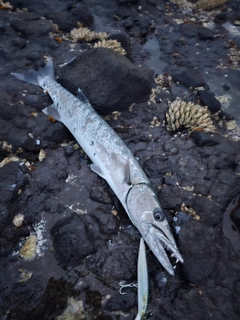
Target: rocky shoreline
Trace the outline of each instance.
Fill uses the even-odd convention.
[[[239,269],[240,258],[239,237],[240,149],[239,128],[240,118],[237,109],[239,103],[240,19],[239,0],[230,1],[208,12],[193,6],[195,1],[181,1],[177,4],[163,0],[107,1],[38,1],[12,0],[9,7],[0,6],[0,85],[1,89],[0,110],[0,208],[0,318],[5,320],[68,319],[134,319],[137,313],[137,292],[135,288],[125,288],[121,296],[119,282],[135,283],[137,276],[137,256],[140,236],[106,182],[89,169],[90,161],[64,126],[43,114],[41,110],[51,104],[51,99],[39,88],[19,81],[10,74],[42,66],[46,57],[53,57],[56,77],[63,86],[75,95],[80,87],[95,108],[118,133],[139,161],[158,195],[184,259],[184,265],[177,264],[175,278],[165,272],[151,252],[147,252],[149,275],[149,319],[227,319],[236,320],[240,318],[239,303],[240,286]],[[168,131],[166,125],[166,110],[177,99],[208,107],[215,130],[207,132],[196,126],[191,132],[182,126],[175,132]],[[105,40],[117,40],[125,51],[124,55],[109,48],[93,48],[99,40],[97,33],[106,33]],[[88,27],[81,39],[71,36],[71,30]],[[111,41],[110,47],[117,45]]]

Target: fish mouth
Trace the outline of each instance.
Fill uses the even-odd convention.
[[[154,224],[150,224],[148,229],[148,233],[146,234],[145,234],[144,238],[150,249],[151,249],[158,260],[162,265],[165,269],[167,271],[172,275],[174,275],[174,268],[171,263],[169,258],[165,250],[167,250],[170,254],[170,256],[176,258],[176,263],[180,261],[182,264],[184,261],[177,247],[174,239],[171,233],[170,228],[166,227],[166,232],[165,232],[155,225]]]

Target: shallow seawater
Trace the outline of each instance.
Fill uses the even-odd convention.
[[[147,51],[148,53],[148,57],[144,60],[144,64],[152,70],[154,71],[154,75],[160,74],[164,71],[163,70],[167,65],[167,63],[161,60],[160,59],[160,46],[158,41],[155,36],[153,36],[149,38],[143,46],[143,49]]]
[[[240,97],[240,89],[232,85],[231,73],[228,72],[228,70],[225,70],[221,75],[208,72],[204,72],[205,79],[210,87],[211,90],[220,101],[222,110],[232,115],[238,124],[239,126],[240,124],[240,103],[239,105]],[[223,88],[227,86],[231,88],[227,91]]]
[[[237,195],[230,203],[227,208],[223,216],[223,227],[222,229],[225,237],[229,239],[234,250],[236,252],[240,255],[240,234],[239,230],[231,218],[231,214],[233,214],[240,210],[240,195]]]

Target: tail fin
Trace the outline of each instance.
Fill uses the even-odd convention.
[[[54,73],[53,62],[52,58],[50,58],[44,67],[38,69],[38,71],[32,69],[28,71],[25,73],[10,73],[14,76],[20,80],[21,80],[28,83],[42,87],[42,79],[47,76],[47,77],[54,78]]]

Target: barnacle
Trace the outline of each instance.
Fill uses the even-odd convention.
[[[212,132],[216,130],[212,122],[210,113],[207,107],[203,107],[199,105],[195,105],[194,103],[190,102],[180,101],[182,100],[178,99],[172,102],[166,114],[166,121],[167,125],[166,126],[168,131],[175,131],[183,127],[188,128],[190,132],[198,129],[207,132]]]
[[[121,47],[121,43],[116,40],[107,40],[103,39],[102,41],[98,41],[98,43],[95,43],[94,48],[102,47],[111,49],[115,51],[120,53],[122,55],[126,55],[126,51]]]
[[[217,7],[222,5],[228,1],[226,0],[199,0],[198,2],[197,0],[196,7],[197,9],[208,10],[214,9],[217,8]]]
[[[74,29],[70,31],[70,35],[69,35],[72,40],[77,41],[78,39],[82,39],[88,42],[90,42],[94,40],[100,40],[102,41],[107,38],[108,34],[105,32],[101,32],[95,33],[95,32],[83,27],[78,27],[80,28],[74,28]]]

